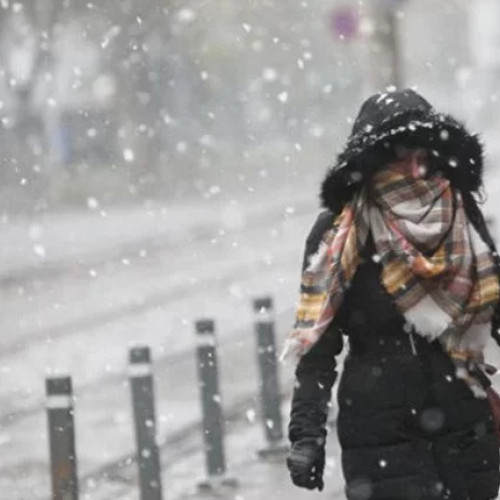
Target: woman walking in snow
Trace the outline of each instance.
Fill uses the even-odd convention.
[[[410,89],[405,91],[374,95],[363,104],[346,147],[322,184],[321,199],[325,210],[319,216],[307,239],[296,324],[287,341],[284,354],[298,357],[289,428],[291,447],[287,462],[294,484],[310,489],[322,490],[328,405],[336,375],[335,356],[340,353],[346,336],[349,348],[339,386],[337,430],[342,452],[342,466],[348,500],[426,500],[430,499],[489,500],[497,497],[499,485],[499,445],[496,395],[490,385],[482,351],[491,335],[499,342],[499,288],[500,260],[474,196],[482,184],[482,149],[478,139],[453,118],[436,112],[425,99]]]

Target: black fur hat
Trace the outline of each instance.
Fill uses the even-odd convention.
[[[410,88],[401,91],[375,94],[364,102],[355,121],[352,132],[343,150],[338,156],[335,165],[329,169],[321,188],[321,204],[335,213],[350,199],[361,183],[371,175],[375,169],[394,159],[396,145],[425,148],[431,152],[430,159],[451,181],[455,187],[463,191],[477,192],[482,184],[483,160],[483,149],[478,136],[468,132],[465,126],[449,115],[439,113],[421,96]]]

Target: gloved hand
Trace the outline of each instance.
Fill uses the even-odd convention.
[[[306,488],[313,491],[316,487],[321,492],[324,486],[323,479],[323,475],[325,464],[325,449],[323,440],[320,438],[303,438],[293,444],[287,458],[287,464],[291,477],[292,481],[296,486]]]

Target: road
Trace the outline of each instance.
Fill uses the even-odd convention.
[[[204,316],[217,319],[224,404],[229,412],[254,408],[257,385],[251,305],[251,297],[269,293],[275,297],[281,337],[289,325],[297,286],[302,240],[314,215],[314,200],[301,200],[292,206],[285,196],[281,202],[273,200],[240,209],[240,221],[222,224],[212,215],[206,225],[201,221],[178,220],[196,228],[171,242],[162,230],[158,239],[149,236],[144,240],[107,248],[100,241],[97,253],[78,255],[78,265],[71,267],[62,255],[60,267],[55,258],[44,266],[31,263],[23,270],[17,255],[15,271],[10,277],[4,268],[1,295],[4,311],[0,323],[0,451],[2,458],[0,473],[0,492],[8,492],[11,500],[48,498],[48,455],[43,388],[46,374],[72,373],[75,383],[78,463],[84,487],[96,495],[107,487],[109,472],[119,471],[118,463],[133,451],[133,437],[126,369],[127,346],[143,343],[151,346],[155,360],[160,441],[167,447],[181,435],[194,435],[199,417],[198,390],[195,372],[193,321]],[[90,237],[102,237],[98,231]]]

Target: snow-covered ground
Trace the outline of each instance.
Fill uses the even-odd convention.
[[[49,491],[48,450],[44,404],[44,377],[49,374],[71,373],[75,385],[78,465],[83,489],[88,499],[103,498],[111,480],[102,475],[105,466],[133,453],[134,441],[126,370],[127,348],[138,343],[151,346],[155,361],[160,442],[167,442],[184,432],[191,432],[200,418],[194,352],[195,341],[193,321],[207,316],[216,319],[220,350],[222,386],[225,409],[254,408],[257,385],[255,346],[252,324],[251,298],[267,293],[275,297],[280,339],[290,323],[297,287],[303,240],[315,214],[316,201],[309,193],[285,192],[275,198],[265,195],[240,202],[222,201],[198,207],[164,209],[155,207],[111,211],[104,217],[96,211],[59,217],[54,215],[39,221],[4,221],[3,230],[8,244],[2,248],[1,293],[3,312],[0,322],[0,451],[1,457],[0,492],[13,500],[47,498]],[[292,374],[288,371],[283,378],[287,384]]]
[[[244,416],[226,426],[225,448],[227,457],[227,477],[237,480],[237,487],[220,488],[212,493],[197,490],[200,480],[204,480],[204,458],[202,452],[201,438],[198,434],[191,439],[184,440],[185,448],[191,448],[190,452],[183,454],[184,448],[165,449],[161,457],[163,468],[162,479],[164,498],[179,500],[223,499],[228,500],[261,500],[266,497],[276,500],[302,500],[307,491],[293,486],[286,467],[284,454],[266,459],[257,458],[257,452],[264,444],[260,422],[250,421]],[[328,436],[326,463],[324,476],[325,482],[324,496],[332,500],[340,500],[345,498],[343,492],[344,485],[341,473],[340,450],[335,429],[331,429]],[[106,482],[98,491],[88,490],[84,500],[134,500],[138,499],[137,490],[131,484],[135,477],[135,465],[123,468],[120,477]],[[289,412],[289,400],[282,407],[283,414]]]

